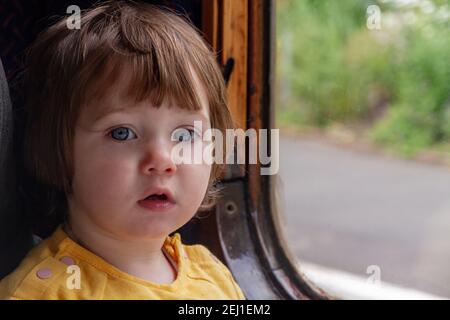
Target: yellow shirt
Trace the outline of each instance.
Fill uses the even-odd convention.
[[[201,245],[183,245],[179,233],[171,237],[167,236],[162,249],[174,263],[177,270],[176,280],[170,284],[161,284],[153,283],[126,273],[116,268],[98,256],[73,241],[63,230],[61,226],[51,236],[32,249],[15,271],[3,279],[0,283],[0,299],[25,299],[29,300],[42,299],[192,299],[245,299],[244,295],[228,269],[205,247]]]

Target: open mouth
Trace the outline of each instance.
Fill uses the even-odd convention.
[[[167,196],[168,195],[162,194],[153,194],[144,199],[147,200],[169,200]]]
[[[175,202],[172,196],[169,191],[161,190],[151,190],[150,195],[143,199],[138,201],[139,205],[143,207],[152,211],[165,211],[170,209],[175,206]]]

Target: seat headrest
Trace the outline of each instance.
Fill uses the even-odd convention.
[[[13,134],[13,111],[9,92],[9,88],[1,60],[0,61],[0,280],[14,269],[32,246],[32,241],[31,234],[26,225],[23,214],[19,208],[16,195],[17,189]]]
[[[7,80],[5,74],[2,63],[0,58],[0,181],[5,181],[1,178],[3,178],[6,170],[8,171],[6,158],[7,159],[10,151],[8,151],[12,141],[12,109],[8,86]],[[2,189],[0,185],[0,190]]]

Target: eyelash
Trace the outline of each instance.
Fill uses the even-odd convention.
[[[174,138],[174,134],[179,130],[184,130],[188,131],[191,137],[190,141],[193,142],[197,140],[200,136],[201,135],[194,130],[195,129],[185,128],[177,128],[179,129],[175,129],[172,133],[171,138],[172,141],[180,143],[185,142],[187,141],[182,140],[184,141],[182,141],[175,139]]]
[[[133,140],[132,139],[115,139],[113,136],[113,132],[116,130],[120,129],[124,129],[129,130],[126,132],[132,132],[137,139],[137,136],[131,128],[125,127],[121,126],[123,127],[117,127],[112,129],[108,132],[108,136],[112,138],[112,139],[116,141],[121,142],[129,140]],[[186,128],[178,128],[173,131],[171,137],[172,137],[177,130],[181,129],[186,130],[190,133],[192,142],[197,138],[200,136],[194,129]],[[173,137],[172,140],[172,141],[177,142],[177,140],[173,140]],[[186,142],[184,141],[178,141],[178,143],[182,142]],[[129,135],[127,135],[127,138],[128,138]]]
[[[130,139],[115,139],[113,136],[114,131],[120,129],[125,129],[129,131],[127,132],[132,132],[135,136],[136,138],[137,136],[134,132],[134,131],[129,128],[125,127],[116,127],[118,128],[111,129],[108,134],[112,139],[116,141],[121,141],[119,142],[130,140]],[[128,138],[128,134],[127,137]]]

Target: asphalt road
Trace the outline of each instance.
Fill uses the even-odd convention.
[[[367,277],[367,268],[372,265],[378,265],[381,271],[381,280],[450,298],[450,169],[442,167],[348,150],[313,140],[297,139],[282,136],[280,143],[280,164],[279,179],[284,208],[283,215],[286,236],[293,252],[300,260],[309,262]]]

